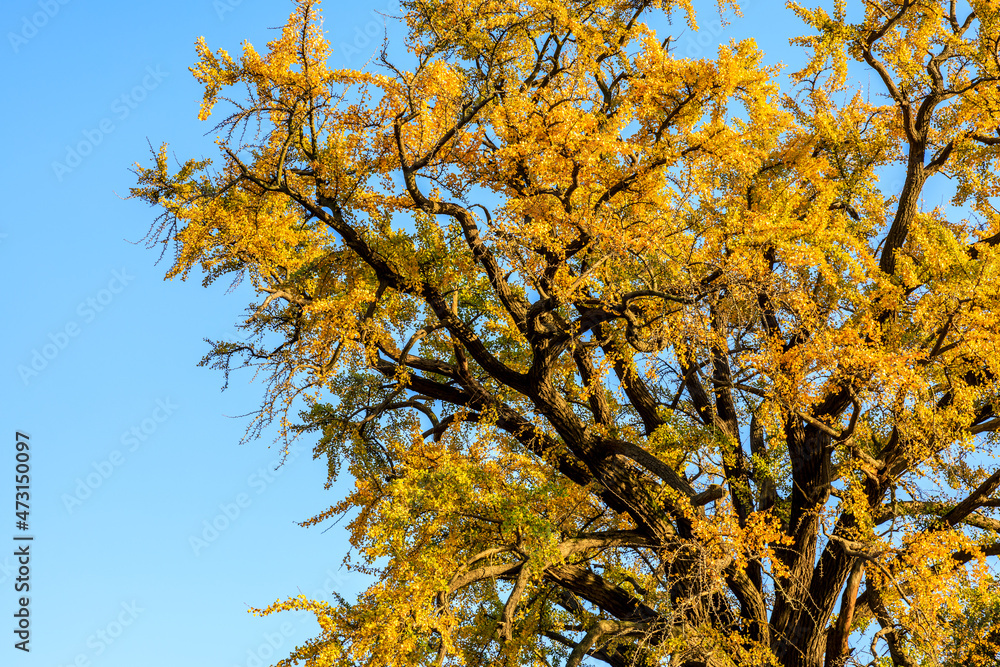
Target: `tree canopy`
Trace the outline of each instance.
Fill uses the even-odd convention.
[[[194,76],[205,86],[202,120],[223,102],[218,163],[192,160],[172,168],[164,145],[138,173],[134,194],[160,209],[148,243],[175,251],[167,276],[248,279],[255,293],[237,341],[214,341],[203,363],[225,370],[250,366],[269,381],[248,435],[276,419],[287,438],[309,438],[333,479],[343,471],[356,481],[352,492],[305,524],[347,515],[353,565],[375,580],[356,600],[283,599],[257,612],[313,611],[321,631],[280,665],[650,665],[695,666],[991,665],[1000,651],[1000,587],[993,572],[1000,549],[1000,470],[994,457],[1000,418],[1000,212],[1000,4],[994,0],[876,0],[811,9],[790,1],[808,64],[784,83],[752,40],[729,43],[705,60],[679,57],[674,40],[651,25],[695,31],[697,18],[692,0],[404,0],[407,61],[395,63],[385,50],[370,71],[332,69],[317,0],[298,0],[287,24],[263,54],[247,43],[238,59],[199,40]],[[925,205],[928,182],[950,187],[951,205]],[[857,72],[871,79],[871,95],[853,88]],[[728,0],[701,12],[735,11]]]

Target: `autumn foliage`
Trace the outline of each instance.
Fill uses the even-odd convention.
[[[352,566],[374,575],[375,583],[356,600],[334,603],[292,597],[260,611],[314,611],[321,631],[281,665],[650,665],[695,666],[993,665],[1000,650],[1000,587],[993,572],[1000,549],[1000,469],[994,457],[1000,418],[1000,212],[1000,3],[993,1],[870,0],[825,11],[788,3],[809,61],[785,89],[752,40],[729,44],[707,59],[681,58],[668,35],[697,29],[692,0],[404,0],[407,61],[383,57],[364,71],[331,68],[317,1],[298,0],[287,25],[262,54],[246,43],[239,59],[199,41],[194,75],[205,87],[202,120],[223,106],[217,163],[190,161],[172,170],[165,146],[138,173],[135,194],[161,209],[148,239],[176,248],[168,276],[249,279],[257,296],[240,327],[247,342],[216,342],[204,362],[226,370],[249,365],[269,381],[253,429],[278,419],[286,436],[306,438],[335,475],[354,478],[353,492],[306,523],[348,516]],[[953,199],[933,208],[924,197],[928,182],[948,187]],[[871,80],[871,93],[854,90],[858,75]],[[697,7],[703,16],[735,7]]]

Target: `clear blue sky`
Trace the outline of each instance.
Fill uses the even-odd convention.
[[[237,446],[248,421],[235,417],[257,407],[263,388],[237,373],[224,394],[220,373],[195,366],[207,348],[202,338],[227,336],[251,297],[244,289],[227,294],[225,283],[203,290],[198,280],[163,282],[166,264],[154,265],[158,253],[128,242],[142,239],[154,215],[142,203],[120,199],[133,183],[130,164],[148,159],[147,140],[155,146],[166,140],[179,158],[216,157],[210,125],[196,120],[201,91],[188,72],[198,35],[235,54],[244,38],[262,49],[292,9],[285,0],[175,0],[169,3],[65,0],[7,0],[0,11],[0,58],[4,95],[0,116],[6,147],[0,173],[4,205],[0,218],[0,262],[5,290],[0,377],[0,508],[0,632],[1,665],[133,667],[270,665],[319,629],[312,616],[284,614],[260,620],[245,611],[295,594],[354,596],[366,581],[338,567],[348,546],[342,524],[325,533],[295,525],[340,499],[347,480],[325,492],[325,466],[309,458],[310,441],[301,442],[298,457],[274,474],[273,431],[257,442]],[[31,654],[14,650],[14,464],[16,430],[31,435]],[[777,4],[757,0],[746,5],[747,18],[724,30],[713,26],[713,3],[699,3],[706,27],[701,34],[684,33],[678,41],[679,56],[709,57],[731,35],[755,35],[771,62],[797,57],[786,42],[797,21]],[[381,40],[382,23],[372,10],[396,10],[395,3],[363,1],[325,4],[326,30],[335,48],[333,65],[362,67]]]

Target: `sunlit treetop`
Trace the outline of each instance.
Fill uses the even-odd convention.
[[[1000,2],[869,1],[825,9],[788,3],[807,62],[786,87],[751,39],[724,45],[709,59],[680,58],[666,29],[695,31],[701,18],[737,8],[680,1],[423,0],[403,2],[407,57],[396,63],[385,51],[369,71],[333,69],[317,1],[299,0],[280,36],[261,53],[247,42],[239,59],[200,40],[193,75],[206,87],[200,118],[218,120],[220,160],[170,165],[165,145],[138,174],[134,194],[160,209],[149,242],[175,248],[167,276],[248,279],[255,294],[237,342],[217,341],[202,362],[224,370],[250,366],[268,382],[249,435],[277,419],[285,437],[307,439],[334,477],[345,472],[356,482],[349,495],[305,523],[349,516],[350,564],[375,581],[356,601],[289,598],[259,611],[310,610],[320,631],[280,665],[648,665],[695,666],[992,665],[1000,652],[1000,591],[994,570],[1000,549],[1000,471],[994,459],[1000,407],[1000,214]],[[951,188],[951,206],[928,206],[927,183]],[[872,91],[854,89],[857,71],[871,77]]]

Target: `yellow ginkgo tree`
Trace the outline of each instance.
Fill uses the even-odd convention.
[[[807,64],[784,84],[751,39],[721,47],[711,59],[685,59],[651,24],[696,30],[695,10],[728,12],[735,6],[695,7],[692,0],[404,0],[405,60],[383,55],[365,71],[331,68],[317,0],[298,0],[287,24],[263,54],[246,43],[239,59],[199,41],[194,75],[205,87],[202,120],[223,104],[218,162],[190,161],[172,169],[164,146],[138,174],[134,194],[160,209],[148,241],[176,249],[168,277],[248,278],[256,294],[237,342],[217,341],[203,362],[225,370],[250,365],[269,382],[251,431],[276,419],[287,438],[308,438],[330,473],[353,477],[353,491],[306,524],[348,515],[351,562],[375,582],[354,600],[333,603],[293,596],[258,611],[309,610],[321,630],[280,665],[527,665],[698,666],[995,665],[1000,654],[1000,517],[1000,464],[994,456],[1000,417],[1000,9],[997,0],[836,0],[831,10],[788,4],[801,21]],[[927,183],[950,189],[950,206],[926,206]],[[851,90],[859,74],[872,80],[871,94]]]

